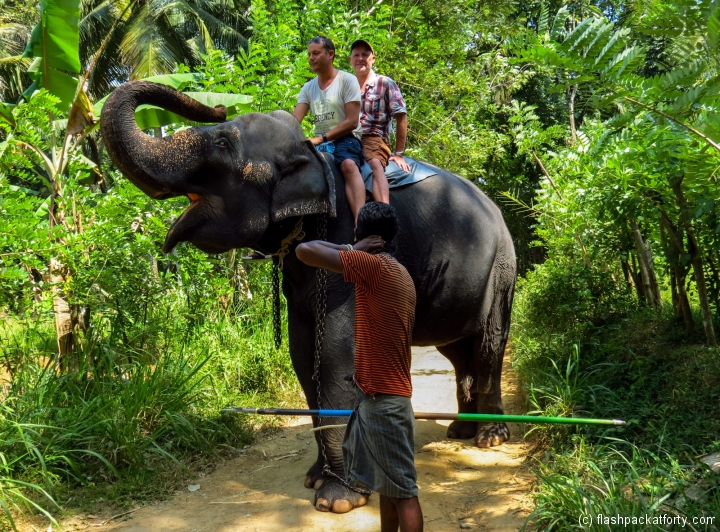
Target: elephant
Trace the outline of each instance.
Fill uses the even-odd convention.
[[[313,380],[316,332],[316,270],[301,263],[293,252],[298,240],[287,241],[300,222],[307,241],[316,238],[321,225],[326,227],[326,240],[337,244],[353,243],[354,220],[347,201],[343,176],[328,154],[319,153],[306,138],[296,118],[284,111],[245,114],[226,122],[224,107],[210,108],[167,86],[134,80],[116,88],[102,109],[101,130],[107,152],[119,170],[148,196],[160,199],[187,195],[191,205],[170,227],[163,248],[167,253],[184,240],[211,254],[237,248],[251,248],[273,255],[283,248],[282,290],[287,302],[290,358],[311,410],[318,408],[318,390],[325,409],[352,409],[357,394],[345,377],[353,373],[354,284],[344,282],[341,274],[326,273],[326,307],[318,383]],[[508,335],[516,275],[516,261],[512,239],[498,207],[479,188],[460,176],[430,165],[437,174],[411,185],[393,189],[390,196],[401,223],[394,256],[408,270],[416,287],[417,303],[412,345],[435,346],[452,363],[456,374],[458,412],[502,414],[501,369]],[[315,431],[318,448],[317,462],[308,470],[304,486],[315,489],[315,506],[319,510],[341,513],[365,504],[367,498],[342,482],[342,428]],[[134,115],[136,107],[150,103],[202,124],[162,138],[151,137],[138,128]],[[448,438],[473,439],[479,447],[498,446],[510,437],[506,423],[452,422],[447,431]]]

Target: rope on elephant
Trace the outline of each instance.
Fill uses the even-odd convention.
[[[316,427],[315,427],[309,431],[312,432],[316,432],[322,430],[336,428],[342,428],[347,426],[347,424],[334,424],[332,425],[324,425]]]
[[[303,240],[305,237],[305,233],[302,229],[303,219],[303,215],[296,223],[291,233],[286,238],[282,240],[280,249],[272,255],[278,257],[278,266],[280,270],[282,270],[284,257],[289,253],[289,248],[294,240]]]

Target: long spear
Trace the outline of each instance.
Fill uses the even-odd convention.
[[[612,425],[621,426],[626,424],[624,420],[608,419],[574,418],[518,415],[490,414],[462,413],[436,413],[414,412],[415,419],[440,420],[452,420],[478,422],[512,422],[542,424],[578,424],[601,425]],[[354,410],[339,410],[317,409],[313,410],[301,409],[249,408],[236,407],[222,409],[223,412],[266,415],[310,416],[327,417],[349,417]]]

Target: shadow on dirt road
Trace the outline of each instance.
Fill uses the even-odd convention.
[[[221,464],[212,474],[192,482],[201,486],[194,493],[185,490],[166,502],[140,509],[123,517],[124,521],[98,526],[98,522],[75,523],[69,530],[90,530],[108,532],[249,532],[302,531],[314,532],[378,531],[380,527],[378,496],[372,496],[367,506],[342,515],[317,512],[312,505],[313,491],[303,487],[304,475],[315,459],[316,451],[309,418],[294,420],[278,433],[253,445],[244,455]],[[510,441],[496,448],[478,449],[469,441],[447,440],[445,433],[450,421],[431,421],[417,420],[416,425],[416,461],[421,502],[427,531],[456,531],[462,529],[502,532],[519,530],[530,511],[529,491],[533,479],[524,463],[528,448],[521,438],[521,428],[515,424],[510,425],[512,436]],[[433,348],[413,348],[413,403],[415,410],[431,412],[457,412],[454,371],[449,362]],[[506,413],[524,413],[525,407],[506,356],[503,380],[503,399]]]

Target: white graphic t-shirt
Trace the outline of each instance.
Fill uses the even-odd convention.
[[[345,108],[346,103],[355,101],[360,102],[361,98],[360,86],[355,76],[339,69],[336,77],[324,91],[319,88],[317,77],[306,83],[303,87],[298,97],[298,103],[305,103],[309,105],[313,115],[314,130],[316,136],[326,133],[346,119]],[[360,139],[362,135],[362,130],[358,117],[358,125],[352,132],[355,137]]]

